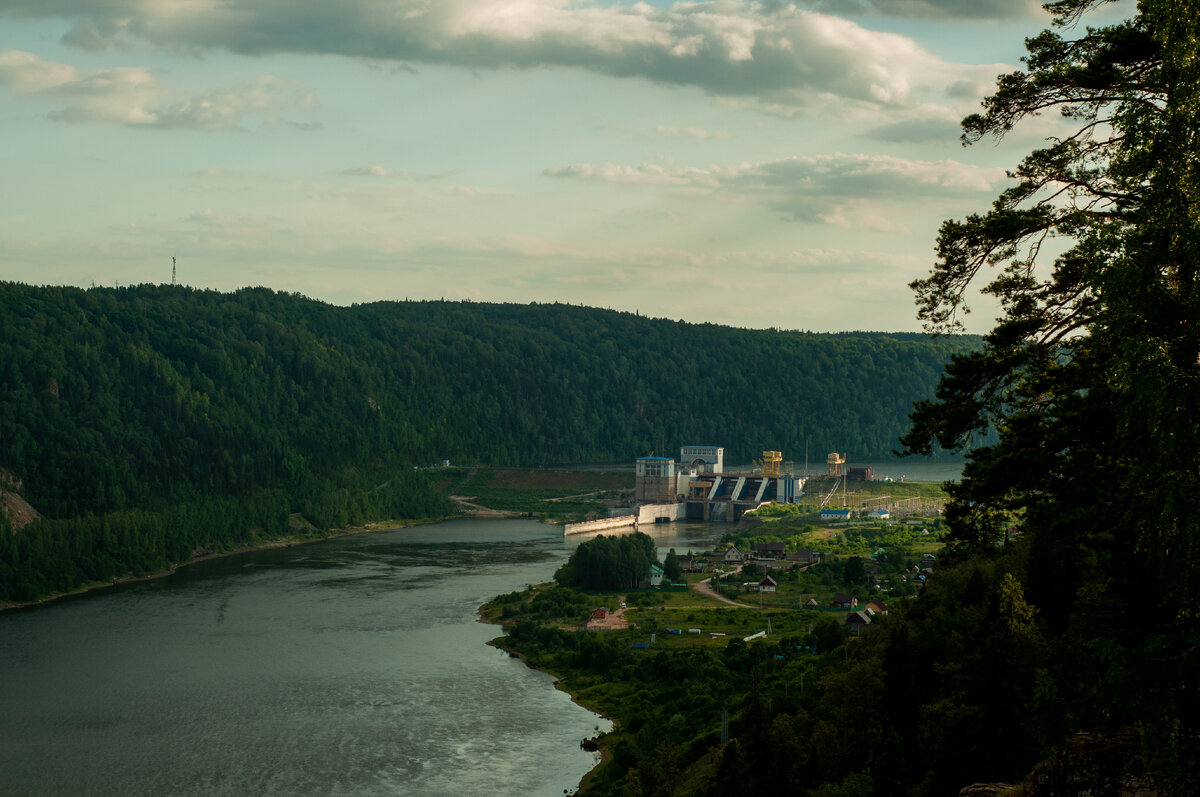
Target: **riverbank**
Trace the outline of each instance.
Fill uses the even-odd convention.
[[[550,670],[532,664],[525,655],[504,644],[501,636],[487,642],[486,644],[496,648],[519,660],[531,669],[546,673],[553,678],[553,686],[568,696],[571,702],[610,723],[614,729],[618,727],[616,720],[603,714],[594,706],[588,704],[576,693],[567,688],[561,675]],[[596,750],[599,755],[599,760],[581,779],[574,793],[577,795],[585,793],[587,786],[601,768],[612,759],[612,751],[605,745],[597,743]],[[479,608],[479,622],[494,625],[503,628],[503,623],[484,618],[484,605]],[[588,741],[597,742],[600,734],[595,737],[580,740],[581,748],[587,749],[583,744]]]
[[[141,575],[128,575],[115,578],[110,581],[99,582],[83,585],[71,591],[44,596],[27,602],[0,602],[0,612],[35,607],[63,599],[125,584],[145,582],[170,576],[183,567],[202,562],[255,551],[297,546],[310,543],[356,535],[433,524],[462,518],[468,515],[451,516],[405,521],[380,521],[333,531],[317,536],[290,536],[235,546],[227,550],[207,552],[182,562],[174,563],[163,570]]]

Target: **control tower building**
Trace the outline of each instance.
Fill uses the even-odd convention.
[[[723,474],[724,447],[715,446],[681,446],[680,461],[681,467],[689,469],[697,474],[708,473]]]
[[[649,456],[638,458],[635,463],[635,501],[639,503],[667,503],[676,501],[676,489],[675,462],[669,458]]]

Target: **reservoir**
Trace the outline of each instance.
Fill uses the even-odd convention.
[[[500,629],[475,621],[478,605],[496,595],[548,580],[581,540],[563,538],[562,529],[527,520],[462,520],[247,553],[186,566],[167,578],[120,586],[0,615],[0,794],[13,795],[563,795],[596,763],[594,755],[580,749],[579,741],[609,727],[607,721],[576,705],[552,685],[552,678],[485,644]],[[662,549],[702,550],[727,530],[718,525],[675,524],[648,529]]]

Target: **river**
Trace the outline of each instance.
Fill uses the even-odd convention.
[[[129,584],[0,615],[0,795],[562,795],[595,764],[595,756],[579,748],[579,741],[609,727],[607,721],[575,705],[543,674],[485,644],[499,629],[475,621],[478,605],[498,594],[547,580],[581,540],[563,538],[561,528],[528,521],[463,520],[247,553],[190,565],[162,579]],[[662,549],[706,549],[725,529],[719,525],[680,524],[650,530]]]

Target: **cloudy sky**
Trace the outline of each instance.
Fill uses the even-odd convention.
[[[939,221],[986,209],[1020,155],[1055,129],[1055,120],[1042,120],[1001,142],[961,148],[956,123],[988,92],[997,74],[1018,67],[1023,39],[1047,26],[1044,11],[1027,0],[714,0],[701,2],[530,0],[0,0],[0,279],[37,284],[106,285],[169,281],[173,255],[183,284],[222,290],[258,284],[339,304],[406,298],[587,304],[688,321],[823,331],[919,329],[907,283],[929,271]],[[994,315],[979,303],[968,327],[983,332]]]

